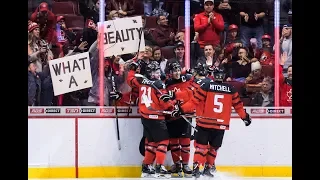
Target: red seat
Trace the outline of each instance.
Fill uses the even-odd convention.
[[[183,16],[179,16],[178,19],[178,32],[182,31],[182,29],[185,29],[185,17]]]
[[[275,68],[274,70],[275,67],[274,66],[266,65],[262,65],[262,72],[263,72],[265,76],[271,76],[269,77],[274,78],[275,74]]]
[[[146,28],[156,28],[157,26],[157,17],[153,16],[146,16],[145,18],[146,24]]]
[[[64,14],[56,14],[56,16],[60,16],[61,15],[65,17],[65,22],[67,27],[76,30],[80,29],[84,27],[84,18],[85,17],[76,15]]]
[[[173,48],[174,50],[173,46],[172,48],[164,47],[166,48],[162,47],[161,50],[162,56],[167,59],[170,59],[176,56],[175,55]]]
[[[67,2],[53,2],[52,7],[52,12],[55,14],[74,14],[74,15],[78,14],[78,7],[74,2],[70,1],[65,1]]]

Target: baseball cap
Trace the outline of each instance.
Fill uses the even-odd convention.
[[[49,10],[48,5],[46,2],[42,2],[39,6],[39,10],[40,12],[44,11],[48,11]]]
[[[286,24],[282,26],[284,27],[282,28],[292,28],[292,24]]]
[[[183,42],[181,41],[179,41],[175,46],[175,48],[181,47],[185,47]]]
[[[214,0],[204,0],[204,3],[209,2],[215,3],[214,2]]]

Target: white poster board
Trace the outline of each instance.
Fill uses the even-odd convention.
[[[140,51],[144,51],[145,47],[145,43],[143,31],[142,18],[141,16],[134,16],[136,17],[118,18],[120,19],[105,21],[104,24],[104,56],[107,57],[131,53],[134,53],[138,51],[139,43],[141,37],[140,47]],[[140,37],[139,33],[142,33]]]
[[[89,52],[83,53],[71,56],[67,56],[62,58],[51,60],[49,62],[50,71],[53,85],[54,94],[55,96],[75,91],[83,89],[92,87],[92,80],[90,63]]]

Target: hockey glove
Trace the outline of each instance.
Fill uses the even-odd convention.
[[[247,113],[246,112],[246,117],[243,119],[242,119],[246,126],[249,126],[251,123],[251,118],[249,114]]]
[[[132,70],[136,71],[136,70],[139,66],[139,64],[135,62],[133,62],[129,65],[129,69]]]
[[[122,97],[122,93],[120,92],[110,92],[110,95],[109,95],[112,100],[120,100]]]
[[[176,105],[175,103],[174,109],[171,114],[172,117],[179,117],[184,114],[183,109],[182,111],[179,101]]]
[[[159,99],[165,102],[169,102],[167,101],[172,100],[175,98],[175,95],[173,91],[168,91],[168,94],[162,94]]]

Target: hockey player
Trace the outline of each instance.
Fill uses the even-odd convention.
[[[191,128],[189,124],[181,117],[177,117],[175,118],[171,118],[167,123],[168,130],[170,139],[170,147],[172,158],[174,163],[170,170],[172,177],[182,177],[182,170],[184,173],[184,177],[192,177],[192,171],[188,165],[189,161],[190,153],[190,146]],[[170,74],[170,78],[166,80],[165,84],[169,92],[173,91],[174,96],[173,98],[183,103],[187,102],[190,98],[192,96],[192,92],[188,90],[192,76],[191,74],[180,75],[182,69],[179,63],[173,62],[168,65],[168,71]],[[181,156],[181,161],[179,160]]]
[[[195,91],[195,95],[191,100],[180,106],[174,106],[178,109],[173,110],[172,116],[178,117],[185,112],[193,112],[195,108],[194,107],[200,106],[201,111],[197,109],[196,115],[202,117],[197,119],[196,123],[198,132],[195,135],[195,140],[196,144],[193,163],[193,175],[196,179],[200,177],[199,165],[203,165],[205,166],[202,174],[205,176],[214,177],[214,173],[216,172],[215,161],[218,149],[221,147],[225,131],[229,129],[230,118],[232,107],[232,105],[247,127],[251,124],[251,119],[248,113],[246,113],[243,107],[243,104],[240,99],[239,95],[232,86],[223,82],[225,76],[225,72],[216,69],[214,72],[214,81],[207,81],[202,83],[200,87]],[[207,148],[209,144],[211,148]]]
[[[164,83],[160,79],[160,75],[161,75],[159,63],[155,61],[151,61],[146,67],[145,71],[146,79],[136,78],[134,75],[137,67],[137,63],[132,63],[130,69],[132,69],[128,74],[128,82],[130,87],[139,89],[139,104],[138,102],[139,112],[142,117],[141,119],[144,130],[144,135],[147,140],[146,145],[145,154],[142,167],[142,177],[152,176],[153,175],[156,177],[163,177],[170,178],[171,175],[166,169],[163,165],[165,160],[167,149],[169,142],[169,136],[166,124],[164,115],[154,110],[162,111],[172,109],[173,102],[170,100],[166,102],[158,100],[162,94],[168,94]],[[149,110],[144,103],[150,103],[152,108],[154,109],[153,111]],[[156,164],[155,171],[152,165],[154,160],[154,156],[156,160]],[[147,98],[147,99],[141,97],[143,96]]]

